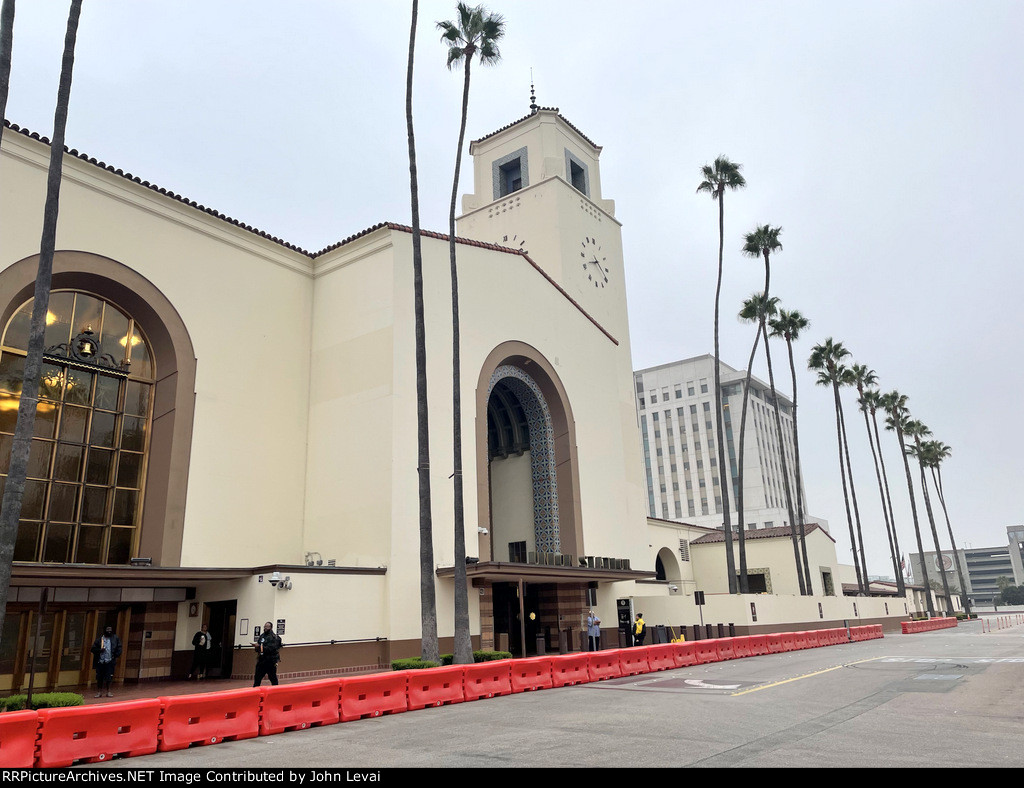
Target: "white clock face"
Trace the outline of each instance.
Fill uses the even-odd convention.
[[[517,234],[510,235],[504,235],[496,241],[496,245],[507,247],[526,253],[528,253],[528,251],[525,238]]]
[[[580,255],[582,269],[587,278],[587,284],[592,284],[595,289],[604,289],[609,283],[607,263],[607,259],[601,244],[594,238],[588,236],[582,240]]]

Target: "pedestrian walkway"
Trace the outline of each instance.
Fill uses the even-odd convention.
[[[112,691],[113,697],[94,697],[96,692],[95,684],[58,688],[63,692],[75,692],[83,695],[85,705],[154,698],[162,696],[176,696],[252,687],[253,678],[241,678],[221,679],[217,678],[197,680],[160,680],[115,684]],[[280,678],[281,685],[310,681],[305,677]],[[380,672],[381,669],[359,673],[346,673],[345,676],[358,675],[374,672]],[[264,681],[263,686],[270,686],[269,681]],[[44,691],[36,689],[34,694]]]

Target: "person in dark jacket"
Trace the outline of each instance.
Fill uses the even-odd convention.
[[[93,656],[93,666],[96,672],[97,690],[95,697],[102,697],[105,686],[107,697],[112,697],[111,687],[117,660],[122,652],[122,645],[120,639],[113,631],[113,627],[107,626],[103,634],[95,640],[91,648]]]
[[[280,637],[274,633],[272,623],[268,621],[264,625],[263,631],[254,643],[257,656],[254,682],[253,687],[260,686],[264,677],[269,678],[272,685],[278,685],[277,665],[280,660],[279,650],[283,645]]]
[[[209,654],[212,647],[212,639],[208,631],[208,624],[203,624],[200,630],[194,636],[192,642],[194,649],[194,653],[192,665],[188,674],[187,678],[205,678]]]

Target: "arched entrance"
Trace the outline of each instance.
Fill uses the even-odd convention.
[[[559,648],[559,638],[569,624],[580,617],[586,601],[587,584],[570,575],[583,551],[575,430],[569,400],[552,364],[531,346],[512,341],[495,348],[482,367],[477,390],[477,454],[479,553],[481,560],[506,567],[479,583],[486,598],[481,609],[491,608],[490,622],[482,622],[483,632],[493,631],[493,646],[521,656]]]

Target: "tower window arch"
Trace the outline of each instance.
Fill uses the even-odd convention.
[[[156,367],[151,345],[133,318],[113,302],[83,290],[56,290],[50,294],[38,404],[14,559],[19,561],[98,564],[127,564],[138,546],[152,419]],[[6,480],[21,391],[32,304],[30,300],[16,310],[4,328],[0,349],[0,485]]]

